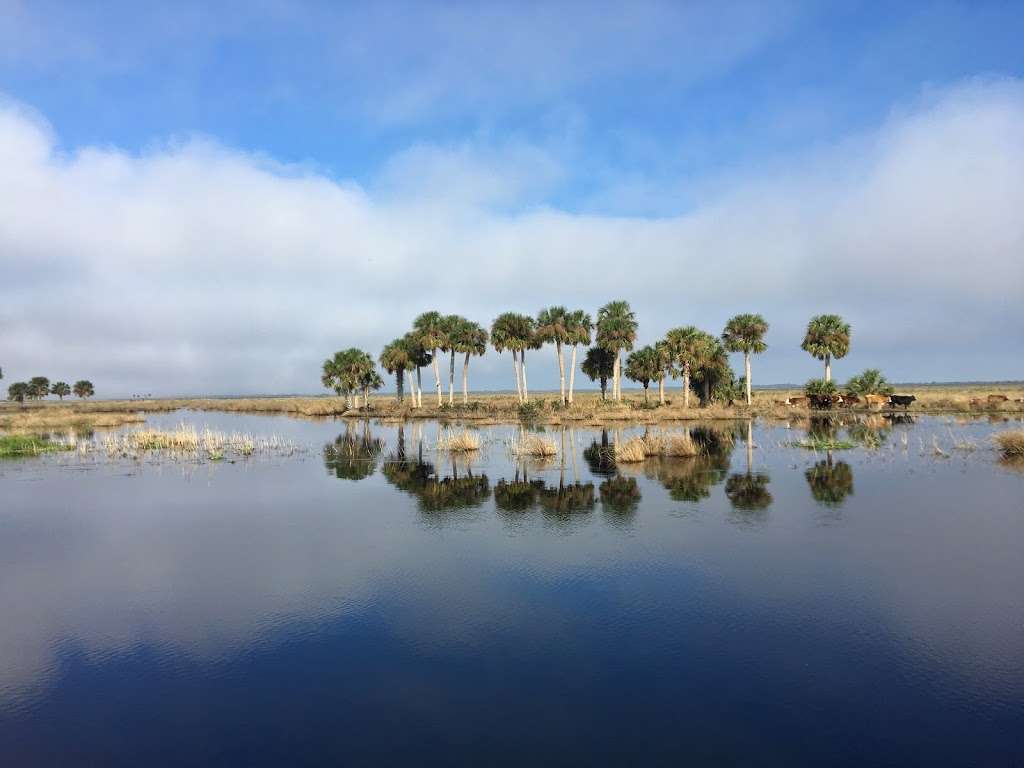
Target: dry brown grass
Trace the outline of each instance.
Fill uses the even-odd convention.
[[[697,456],[699,452],[699,448],[688,432],[678,434],[674,434],[666,439],[663,453],[667,456],[680,458]]]
[[[1014,430],[1001,432],[996,434],[993,439],[997,446],[1004,456],[1008,458],[1015,457],[1024,457],[1024,430]]]
[[[436,446],[437,450],[459,453],[471,452],[480,450],[481,446],[481,439],[478,433],[464,429],[460,432],[455,432],[451,430],[447,430],[439,439]]]
[[[47,402],[27,404],[24,408],[8,403],[0,404],[0,424],[13,413],[43,413],[53,410],[76,414],[134,414],[182,409],[255,413],[278,413],[311,418],[354,415],[393,419],[437,419],[490,423],[515,422],[519,420],[518,400],[514,393],[479,393],[471,395],[469,404],[439,405],[424,392],[424,408],[413,410],[409,396],[401,406],[392,394],[371,396],[370,408],[346,413],[344,399],[337,397],[197,398],[185,399],[67,402],[60,404]],[[641,392],[626,391],[621,403],[601,400],[598,392],[578,392],[572,405],[562,408],[555,393],[536,393],[530,401],[539,404],[538,424],[582,423],[597,426],[622,422],[654,424],[754,417],[788,419],[809,413],[807,408],[786,406],[782,402],[789,396],[801,393],[796,390],[755,390],[753,404],[717,405],[700,409],[696,396],[691,398],[691,407],[685,408],[677,386],[666,392],[669,401],[665,406],[645,407]],[[919,399],[909,409],[911,413],[1024,413],[1024,387],[927,385],[919,387],[900,387],[899,392],[913,394]],[[1007,403],[987,404],[988,394],[1002,394],[1008,397]],[[861,406],[851,410],[864,412],[865,408]]]
[[[614,458],[617,463],[636,463],[643,462],[647,457],[646,447],[643,438],[635,437],[626,441],[621,445],[617,446],[614,451]]]
[[[0,412],[0,429],[13,434],[37,434],[57,430],[76,429],[82,431],[98,428],[111,428],[144,421],[144,417],[134,413],[85,413],[66,408],[43,408],[45,409],[7,410]]]
[[[516,440],[513,440],[510,444],[510,448],[513,454],[520,457],[552,457],[558,454],[558,450],[556,444],[551,440],[538,435],[525,435]]]

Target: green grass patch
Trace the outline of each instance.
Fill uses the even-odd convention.
[[[45,437],[26,435],[6,435],[0,437],[0,457],[13,457],[36,456],[45,453],[58,452],[70,450],[70,446],[60,443],[54,443]]]
[[[841,440],[836,438],[818,437],[812,437],[800,441],[789,443],[790,447],[795,447],[812,450],[820,451],[843,450],[847,450],[855,448],[856,444],[847,440]]]

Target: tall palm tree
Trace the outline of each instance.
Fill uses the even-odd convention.
[[[627,301],[613,301],[600,308],[597,317],[597,343],[615,354],[613,382],[613,397],[617,400],[621,400],[621,354],[623,350],[632,351],[637,331],[637,320]]]
[[[693,377],[702,388],[702,405],[706,406],[711,402],[713,388],[724,379],[733,377],[728,362],[728,357],[724,347],[717,337],[705,332],[701,331],[698,339],[696,361],[694,368]]]
[[[346,411],[351,407],[350,391],[349,391],[343,374],[345,363],[345,352],[337,351],[333,357],[325,360],[322,366],[321,382],[325,388],[333,389],[338,396],[345,396]]]
[[[746,391],[746,403],[749,407],[752,403],[750,355],[763,353],[767,348],[764,337],[768,330],[768,324],[760,314],[747,314],[738,315],[730,319],[727,323],[722,334],[722,342],[728,352],[743,352],[744,358],[745,383]]]
[[[841,316],[830,314],[814,316],[810,321],[801,348],[825,363],[825,382],[831,382],[831,360],[844,358],[849,350],[851,333],[850,326],[842,320]]]
[[[404,380],[407,372],[411,372],[414,367],[405,339],[400,338],[394,340],[384,347],[379,358],[380,365],[390,374],[394,375],[396,379],[396,397],[399,404],[404,402]],[[412,394],[415,400],[414,390]]]
[[[568,403],[572,405],[574,396],[574,383],[576,367],[578,345],[590,346],[591,340],[591,332],[593,325],[590,315],[582,310],[576,310],[571,313],[567,321],[571,336],[570,341],[572,345],[572,354],[569,381]]]
[[[659,389],[659,405],[665,405],[665,383],[666,375],[674,375],[674,360],[675,360],[671,346],[667,340],[663,339],[655,343],[654,350],[657,356],[659,365],[659,373],[658,377]]]
[[[560,378],[560,399],[562,406],[566,404],[566,389],[565,364],[562,344],[571,343],[573,336],[573,332],[570,322],[572,315],[564,306],[553,306],[539,311],[536,331],[538,340],[542,343],[553,343],[555,346]]]
[[[683,382],[682,386],[684,399],[684,408],[689,408],[690,382],[692,374],[703,358],[704,338],[705,334],[694,326],[685,326],[672,329],[667,332],[665,340],[675,360],[679,364]]]
[[[488,341],[488,332],[478,324],[464,319],[457,327],[451,341],[454,351],[465,354],[462,369],[462,384],[463,404],[468,403],[468,368],[471,355],[484,356]]]
[[[434,372],[438,407],[442,404],[442,389],[438,361],[438,351],[447,346],[447,325],[446,318],[436,311],[430,311],[421,314],[414,320],[413,329],[424,349],[430,352]]]
[[[512,351],[518,397],[520,402],[528,402],[528,392],[526,378],[525,350],[538,348],[533,318],[517,313],[508,312],[500,315],[492,324],[490,337],[492,346],[500,353],[506,348]]]
[[[430,365],[433,359],[432,353],[423,346],[420,335],[415,331],[411,331],[403,337],[403,341],[409,352],[409,355],[416,373],[414,380],[410,371],[409,376],[413,391],[415,407],[422,408],[421,368]]]
[[[449,405],[454,404],[455,355],[457,351],[454,341],[464,330],[464,326],[468,325],[469,321],[458,315],[448,315],[443,318],[444,335],[444,342],[442,346],[442,351],[449,352],[450,356],[448,399]]]

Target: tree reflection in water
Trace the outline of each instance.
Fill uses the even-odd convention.
[[[383,441],[372,436],[368,421],[363,421],[361,430],[353,426],[352,422],[347,422],[345,432],[341,433],[333,442],[325,445],[323,451],[323,460],[328,473],[333,474],[340,479],[359,481],[375,473],[378,459],[382,452],[384,445]]]
[[[623,526],[632,522],[642,497],[639,485],[635,478],[618,476],[604,480],[599,487],[599,492],[604,519],[612,525]]]
[[[386,458],[382,467],[382,473],[389,482],[398,489],[416,498],[421,511],[432,513],[477,507],[490,497],[490,483],[486,474],[474,476],[471,464],[467,460],[460,477],[459,461],[453,456],[451,460],[451,475],[440,476],[435,465],[424,460],[422,440],[417,440],[416,458],[409,458],[406,452],[404,426],[399,426],[397,450]]]
[[[614,457],[614,451],[610,443],[607,429],[602,429],[600,443],[596,440],[592,441],[591,445],[583,450],[583,458],[587,463],[592,474],[602,477],[613,477],[617,472],[616,463]]]
[[[661,456],[644,462],[643,470],[645,475],[662,483],[672,499],[678,501],[697,502],[710,496],[710,489],[725,479],[731,463],[731,455],[735,438],[732,428],[726,429],[715,427],[702,426],[692,428],[689,433],[699,449],[698,455],[691,457],[673,457]]]
[[[805,471],[805,476],[814,499],[820,504],[831,507],[836,507],[842,504],[848,496],[853,494],[853,474],[851,466],[845,462],[841,461],[834,463],[831,450],[826,459],[818,462]]]
[[[753,439],[752,422],[748,421],[746,427],[745,443],[746,447],[746,472],[731,474],[725,483],[725,493],[735,511],[744,513],[737,521],[745,523],[765,519],[765,514],[749,514],[753,513],[761,513],[771,505],[773,498],[768,489],[769,477],[765,472],[753,472]]]

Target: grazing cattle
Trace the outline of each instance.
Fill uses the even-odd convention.
[[[913,395],[891,395],[889,398],[890,403],[894,406],[902,406],[906,410],[917,398]]]
[[[856,394],[849,393],[842,395],[842,404],[845,406],[851,406],[855,404],[859,404],[861,401],[859,397]]]
[[[785,402],[785,404],[791,406],[802,406],[807,404],[808,397],[804,396],[795,396],[788,398]]]
[[[1007,396],[999,394],[989,394],[987,397],[987,403],[991,405],[997,405],[1004,402],[1006,402],[1010,399]]]
[[[979,398],[972,398],[969,402],[970,407],[975,408],[983,406],[983,401]]]
[[[883,407],[889,404],[890,400],[889,396],[878,394],[866,394],[864,397],[865,403],[869,406],[874,406]]]

